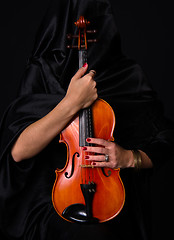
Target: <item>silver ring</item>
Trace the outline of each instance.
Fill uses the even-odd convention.
[[[108,162],[109,162],[109,155],[106,154],[105,157],[105,161]]]

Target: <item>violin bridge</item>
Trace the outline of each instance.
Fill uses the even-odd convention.
[[[81,168],[94,168],[94,166],[92,165],[80,165]]]

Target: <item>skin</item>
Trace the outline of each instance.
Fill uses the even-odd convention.
[[[44,149],[66,126],[71,120],[76,113],[81,109],[88,107],[98,98],[96,86],[96,82],[94,80],[95,71],[90,71],[88,74],[84,75],[88,68],[87,64],[79,69],[73,77],[70,82],[66,95],[60,103],[51,111],[45,116],[39,120],[35,122],[26,128],[19,136],[11,149],[11,153],[13,158],[15,162],[19,162],[26,159],[32,158]],[[83,150],[90,153],[97,153],[100,155],[87,155],[88,160],[92,160],[95,167],[126,168],[130,167],[134,167],[134,159],[132,151],[123,148],[114,142],[109,142],[102,139],[92,138],[86,140],[95,144],[95,147],[87,147]],[[141,151],[140,152],[142,159],[142,168],[149,168],[153,166],[151,161],[147,155]],[[109,156],[109,162],[105,162],[105,156],[107,153]]]
[[[115,169],[116,168],[125,168],[134,167],[134,158],[133,154],[131,150],[127,150],[123,148],[116,143],[114,142],[110,142],[102,139],[94,138],[89,138],[85,141],[95,144],[95,147],[86,147],[85,146],[84,151],[90,154],[86,156],[86,160],[93,161],[93,165],[96,167],[107,167]],[[151,161],[147,155],[143,151],[139,150],[142,158],[141,168],[149,168],[153,167],[153,165]],[[109,157],[109,162],[105,162],[105,157],[106,153]],[[95,154],[94,156],[93,154],[94,152]],[[100,155],[95,155],[97,154],[99,154]]]

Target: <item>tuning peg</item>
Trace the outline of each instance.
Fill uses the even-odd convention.
[[[88,39],[87,42],[91,43],[95,43],[98,42],[98,39]]]
[[[79,47],[75,45],[76,46],[71,45],[67,45],[67,48],[70,49],[75,49]],[[79,46],[82,48],[80,49],[85,49],[86,46],[84,45]]]
[[[94,43],[98,42],[98,39],[88,39],[87,42],[90,43]],[[82,40],[82,42],[85,42],[85,40]]]
[[[71,40],[73,38],[78,38],[78,35],[67,34],[67,39]]]
[[[67,46],[68,49],[73,49],[78,48],[78,46],[68,45]]]
[[[90,34],[94,33],[97,33],[97,30],[87,30],[87,33],[92,33]]]

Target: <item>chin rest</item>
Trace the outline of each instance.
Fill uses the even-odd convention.
[[[69,206],[63,211],[62,215],[64,218],[73,222],[89,224],[92,223],[98,223],[98,219],[96,218],[90,217],[87,215],[86,206],[82,204],[74,204]]]

